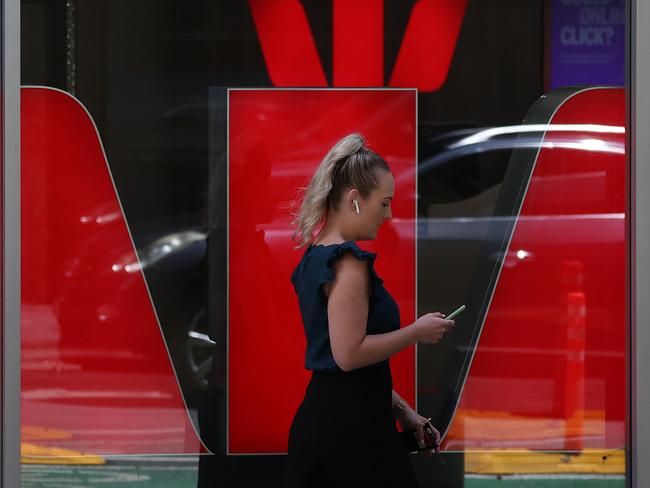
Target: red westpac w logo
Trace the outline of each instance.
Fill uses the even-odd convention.
[[[445,81],[468,0],[419,0],[413,7],[391,76],[386,85],[394,87],[415,87],[422,91],[433,91],[438,89]],[[270,77],[275,86],[327,86],[327,81],[303,7],[299,0],[248,0]],[[384,48],[383,41],[383,0],[333,0],[333,86],[384,86],[383,71]]]

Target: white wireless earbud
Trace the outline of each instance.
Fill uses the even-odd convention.
[[[355,206],[356,210],[356,213],[360,213],[359,207],[356,199],[354,200],[353,201],[353,202]]]

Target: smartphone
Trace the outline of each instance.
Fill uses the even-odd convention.
[[[466,306],[464,304],[454,311],[449,315],[443,318],[450,320],[452,319],[465,310]]]
[[[425,446],[420,448],[417,438],[417,430],[406,430],[398,433],[408,453],[414,453],[419,451],[423,451],[434,447],[433,443],[429,436],[425,431]]]
[[[431,419],[427,419],[423,427],[424,433],[425,446],[421,447],[420,446],[417,440],[417,432],[415,429],[411,429],[399,432],[400,437],[408,453],[414,453],[420,451],[429,450],[435,447],[434,445],[436,437],[436,435],[433,430],[433,426],[430,422]]]

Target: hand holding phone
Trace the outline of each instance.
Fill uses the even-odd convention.
[[[425,445],[421,448],[417,439],[417,431],[414,429],[410,429],[399,432],[399,435],[408,453],[415,453],[419,451],[429,450],[434,448],[434,444],[430,440],[428,435],[425,435]]]
[[[453,319],[443,316],[443,314],[439,312],[425,314],[417,319],[413,325],[418,331],[417,336],[418,334],[417,342],[428,343],[436,343],[440,341],[443,336],[454,324]],[[454,316],[464,309],[464,305],[458,310],[454,311],[451,315]]]
[[[405,447],[409,453],[414,453],[433,449],[437,453],[439,453],[439,442],[440,444],[439,436],[431,423],[431,419],[427,419],[423,426],[424,440],[424,445],[420,445],[418,438],[417,429],[409,429],[399,433]]]

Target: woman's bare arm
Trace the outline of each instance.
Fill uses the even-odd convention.
[[[397,404],[403,399],[393,388],[392,393],[392,404],[393,410],[396,410],[397,406]],[[405,406],[404,404],[404,409],[411,406],[404,400]]]
[[[379,362],[386,359],[418,341],[417,328],[408,326],[387,333],[366,335],[366,329],[368,313],[368,300],[370,281],[367,262],[358,259],[351,254],[347,253],[334,263],[335,279],[329,290],[327,310],[328,309],[330,342],[334,359],[341,370],[348,371]]]

